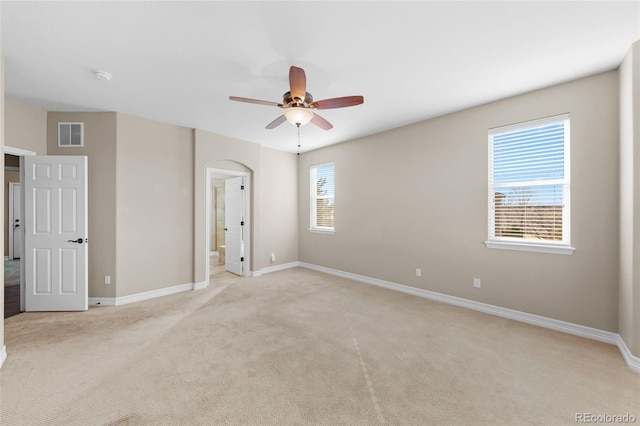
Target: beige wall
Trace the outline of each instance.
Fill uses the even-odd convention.
[[[118,113],[117,150],[117,297],[193,282],[193,130]]]
[[[264,148],[259,145],[195,129],[195,234],[194,249],[195,255],[194,274],[197,283],[205,281],[205,262],[209,259],[206,250],[206,215],[205,211],[206,171],[208,167],[226,170],[241,171],[251,171],[251,244],[249,270],[257,273],[263,268],[297,261],[297,186],[296,155]],[[276,253],[276,262],[271,263],[269,257],[271,252]]]
[[[619,333],[634,356],[640,356],[640,145],[640,42],[636,42],[629,51],[620,67],[620,237],[619,306]]]
[[[89,159],[89,293],[89,297],[119,297],[192,282],[193,248],[193,146],[191,130],[117,113],[90,113],[50,112],[48,119],[48,155],[87,155]],[[57,147],[57,123],[61,121],[84,121],[85,146],[80,148]],[[104,285],[105,275],[111,276],[111,285]]]
[[[88,248],[89,278],[89,297],[116,297],[116,291],[116,220],[116,114],[111,112],[49,112],[47,123],[47,155],[88,155],[88,190],[89,244]],[[57,147],[57,130],[58,122],[84,122],[84,147]],[[111,276],[111,285],[104,285],[105,274]]]
[[[87,155],[89,159],[89,233],[91,240],[89,252],[89,297],[119,297],[181,284],[204,281],[205,243],[204,183],[206,167],[240,171],[247,170],[252,172],[251,270],[258,271],[263,267],[297,261],[297,233],[296,168],[295,155],[262,148],[258,145],[117,113],[88,113],[50,112],[47,121],[47,148],[50,155]],[[85,147],[61,148],[57,146],[57,123],[61,121],[80,121],[85,123]],[[263,198],[278,199],[278,203],[269,203],[265,218],[260,217]],[[265,191],[261,191],[261,177],[270,185]],[[271,252],[276,253],[277,261],[272,264],[268,259]],[[111,285],[104,285],[105,274],[111,276]],[[268,239],[269,245],[264,251],[259,247]],[[266,236],[261,233],[261,226],[269,227]],[[194,253],[203,254],[194,259]]]
[[[257,255],[260,251],[260,224],[254,218],[259,217],[260,211],[260,204],[256,194],[260,194],[261,169],[260,164],[260,146],[252,143],[231,138],[195,129],[194,133],[195,143],[194,166],[194,215],[195,219],[194,238],[194,278],[196,283],[208,282],[206,276],[206,264],[209,260],[209,254],[206,249],[206,171],[207,167],[237,171],[249,171],[251,175],[251,241],[249,270],[254,271],[260,268],[256,261]]]
[[[47,155],[47,112],[6,96],[5,101],[5,145],[16,148],[32,151],[39,155]]]
[[[262,192],[261,196],[262,214],[260,218],[263,242],[262,251],[258,260],[262,267],[278,265],[298,261],[298,218],[297,211],[298,207],[297,184],[297,155],[262,147]],[[271,262],[270,257],[271,252],[275,254],[275,262]]]
[[[17,100],[10,97],[4,97],[5,103],[5,124],[4,129],[5,145],[13,148],[17,148],[34,152],[39,155],[46,155],[47,151],[47,112]],[[8,256],[8,182],[20,182],[18,173],[5,174],[5,193],[4,197],[5,201],[4,238],[4,255]]]
[[[300,261],[327,267],[605,330],[617,333],[618,229],[618,72],[613,71],[481,106],[301,155],[299,165],[299,201]],[[567,112],[571,115],[572,242],[577,251],[571,256],[528,252],[487,249],[483,243],[487,237],[487,129]],[[329,161],[335,161],[335,236],[309,233],[309,166]],[[472,280],[475,276],[482,280],[482,289],[473,288]],[[422,268],[422,277],[415,277],[415,268]]]

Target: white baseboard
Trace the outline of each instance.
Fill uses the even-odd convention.
[[[282,264],[276,265],[260,269],[260,275],[279,271],[294,268],[300,266],[300,262],[295,261],[297,262],[293,262]]]
[[[202,282],[193,284],[193,290],[201,290],[208,287],[209,286],[209,282],[208,281],[204,281]]]
[[[253,277],[260,277],[261,275],[278,271],[294,268],[300,266],[300,262],[296,261],[295,262],[291,262],[284,264],[276,265],[268,267],[263,268],[255,271],[250,271],[248,276]]]
[[[640,373],[640,358],[633,355],[624,341],[621,336],[617,335],[618,337],[616,344],[622,356],[629,367],[635,371]]]
[[[1,368],[5,361],[7,357],[6,346],[3,346],[1,350],[0,351],[0,368]]]
[[[151,299],[174,294],[186,291],[189,291],[206,287],[207,286],[201,287],[202,283],[195,284],[191,283],[183,284],[134,294],[130,295],[113,298],[88,298],[89,305],[94,306],[119,306],[127,304]]]
[[[574,335],[615,345],[618,347],[627,365],[636,372],[640,372],[640,359],[632,354],[619,334],[532,314],[452,296],[413,287],[351,273],[299,261],[299,266],[305,268],[366,283],[412,295],[494,315]]]
[[[115,302],[116,298],[96,297],[89,297],[88,300],[88,305],[91,306],[115,306]]]
[[[192,290],[194,289],[194,284],[192,283],[183,284],[164,288],[120,297],[116,298],[116,306],[132,303],[155,298],[169,295]]]

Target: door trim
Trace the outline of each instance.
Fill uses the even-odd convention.
[[[244,251],[244,259],[243,276],[251,276],[251,232],[252,228],[251,189],[251,172],[243,172],[207,167],[205,175],[206,180],[205,189],[205,210],[206,224],[205,228],[206,242],[206,246],[204,251],[201,255],[205,258],[205,280],[203,285],[198,285],[197,289],[204,288],[209,285],[211,269],[210,268],[210,259],[209,254],[211,251],[210,233],[211,235],[211,197],[212,185],[211,181],[214,176],[227,177],[236,177],[245,176],[244,204],[245,208]]]
[[[9,195],[8,202],[9,206],[8,213],[8,227],[7,229],[9,246],[8,249],[8,260],[14,260],[16,253],[14,253],[14,234],[15,234],[13,225],[15,220],[14,213],[14,192],[16,186],[21,187],[21,182],[9,182]],[[19,225],[22,226],[22,223]]]
[[[14,147],[6,146],[4,146],[4,153],[21,157],[27,155],[36,155],[36,152],[23,149]]]
[[[21,228],[23,239],[23,243],[21,249],[20,276],[20,311],[25,312],[25,297],[24,299],[25,291],[25,265],[23,261],[25,253],[24,238],[24,232],[25,228],[23,224]],[[22,176],[23,172],[23,157],[37,154],[37,152],[9,146],[4,146],[3,150],[4,154],[16,155],[20,157],[20,165],[21,181],[23,180]],[[21,199],[21,211],[24,212],[24,195]]]

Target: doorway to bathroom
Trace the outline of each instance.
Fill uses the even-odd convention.
[[[250,191],[249,173],[211,168],[207,168],[207,198],[206,202],[207,210],[207,251],[209,260],[207,264],[209,284],[213,284],[221,279],[247,275],[249,271],[250,224],[249,209]]]

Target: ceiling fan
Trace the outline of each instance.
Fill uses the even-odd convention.
[[[363,96],[350,96],[314,101],[312,95],[306,91],[306,78],[305,71],[301,68],[295,66],[291,66],[289,72],[289,79],[290,91],[284,93],[282,103],[232,96],[229,97],[230,100],[235,101],[280,107],[284,110],[282,115],[277,118],[267,125],[265,129],[272,129],[287,121],[299,127],[310,122],[322,129],[329,130],[334,126],[315,112],[315,110],[340,108],[359,105],[364,102]]]

